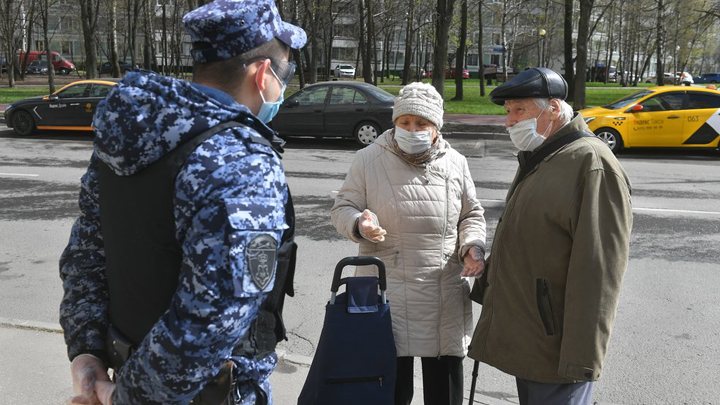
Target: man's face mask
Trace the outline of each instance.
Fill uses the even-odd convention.
[[[258,89],[263,102],[257,116],[263,123],[267,123],[271,121],[278,112],[280,106],[284,100],[284,93],[287,87],[286,83],[279,78],[272,68],[273,67],[268,67],[270,71],[282,86],[280,93],[279,99],[275,102],[267,102],[264,97],[263,93]]]
[[[547,132],[551,129],[551,125],[550,123],[543,133],[542,135],[537,132],[537,120],[550,106],[544,108],[537,117],[521,121],[506,129],[510,136],[511,140],[520,151],[532,151],[542,144],[545,141]]]

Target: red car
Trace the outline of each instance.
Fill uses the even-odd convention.
[[[446,70],[445,74],[445,78],[448,79],[454,79],[456,71],[455,68],[451,68]],[[469,73],[467,69],[463,69],[462,72],[462,78],[465,79],[469,79],[470,77]]]
[[[445,79],[454,79],[455,77],[455,70],[456,69],[452,68],[451,69],[447,69],[445,72]],[[423,71],[422,74],[423,78],[431,78],[432,76],[432,71],[430,70],[428,71]],[[469,73],[467,69],[463,69],[462,74],[463,79],[469,79],[470,77]]]

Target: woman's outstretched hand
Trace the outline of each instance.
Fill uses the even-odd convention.
[[[380,226],[376,215],[369,210],[365,209],[358,221],[358,231],[362,237],[374,243],[381,242],[385,240],[386,231]]]

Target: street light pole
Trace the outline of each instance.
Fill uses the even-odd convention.
[[[538,32],[540,36],[541,44],[541,49],[540,56],[538,64],[539,67],[542,67],[544,64],[544,58],[545,38],[546,32],[544,29],[540,29]]]

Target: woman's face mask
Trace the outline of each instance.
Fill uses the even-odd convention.
[[[511,140],[520,151],[532,151],[542,144],[546,138],[546,134],[551,127],[550,123],[543,133],[542,135],[537,132],[537,119],[547,109],[543,109],[537,117],[518,122],[510,127],[506,128],[510,136]]]
[[[432,130],[418,131],[413,132],[406,130],[399,126],[396,126],[394,136],[398,145],[405,153],[412,154],[416,154],[424,152],[429,149],[432,143]]]

